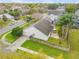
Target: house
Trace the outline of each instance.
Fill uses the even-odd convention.
[[[57,22],[59,16],[53,14],[49,14],[48,17],[50,19],[48,19],[50,22],[55,21],[53,22]]]
[[[79,28],[79,8],[75,13],[76,18],[75,21],[74,25],[73,26],[77,28]]]
[[[63,11],[58,9],[56,10],[48,10],[48,14],[60,15],[61,15],[65,12]]]
[[[3,17],[4,16],[6,16],[7,19],[14,21],[14,17],[9,14],[1,14],[0,17],[1,20]]]
[[[24,35],[28,36],[32,36],[32,34],[34,38],[45,40],[49,40],[48,39],[50,35],[50,33],[53,29],[52,22],[50,22],[47,18],[43,18],[45,19],[40,20],[36,23],[30,27],[26,29],[24,29],[23,34]]]
[[[76,22],[72,25],[76,28],[79,28],[79,19],[74,21]]]
[[[48,9],[48,14],[60,15],[62,15],[65,11],[65,7],[63,6],[59,6],[58,8],[54,9]]]
[[[9,8],[13,10],[17,9],[21,11],[21,15],[26,15],[30,10],[31,9],[27,6],[25,6],[21,4],[13,4],[11,8]]]
[[[75,14],[79,20],[79,8],[75,13]]]
[[[32,18],[37,19],[37,20],[42,19],[45,15],[46,14],[38,13],[33,13],[32,16]]]
[[[6,9],[6,6],[3,6],[5,5],[0,3],[0,14],[3,14],[5,9]]]

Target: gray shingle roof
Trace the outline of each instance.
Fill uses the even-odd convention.
[[[46,35],[49,35],[50,31],[54,28],[53,27],[49,21],[45,19],[43,20],[42,20],[34,25],[34,27],[35,27],[40,31]]]

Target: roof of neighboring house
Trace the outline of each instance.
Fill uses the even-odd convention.
[[[58,18],[58,16],[53,14],[52,14],[48,15],[48,17],[49,19],[47,20],[52,21],[56,21]]]
[[[9,14],[3,14],[8,18],[15,18]]]
[[[7,8],[5,6],[0,4],[0,10],[3,10]]]
[[[1,18],[3,18],[3,15],[4,15],[8,18],[10,19],[14,19],[14,17],[9,14],[5,14],[1,14],[0,17]]]
[[[75,16],[76,14],[79,18],[79,8],[75,13]]]
[[[12,10],[16,9],[23,10],[21,11],[27,10],[25,11],[29,10],[29,7],[21,4],[13,4],[11,8]]]
[[[64,13],[65,11],[66,10],[57,9],[55,10],[48,10],[48,12],[49,14],[60,15]]]
[[[46,35],[47,35],[47,37],[53,28],[52,24],[51,26],[51,21],[50,23],[46,18],[42,20],[34,25],[34,27],[35,27],[40,31]]]
[[[40,13],[33,13],[32,16],[32,18],[39,19],[43,18],[44,14]]]

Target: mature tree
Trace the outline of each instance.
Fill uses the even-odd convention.
[[[21,36],[23,33],[23,29],[19,27],[17,27],[13,29],[11,33],[13,36]]]
[[[61,31],[59,34],[61,34],[61,35],[63,39],[67,39],[68,40],[68,36],[69,36],[69,30],[70,30],[70,28],[72,27],[73,23],[75,22],[73,20],[74,18],[73,14],[65,14],[59,18],[58,25],[59,25]],[[61,33],[62,32],[62,33]]]
[[[3,16],[3,20],[6,22],[8,19],[4,14]]]
[[[75,12],[77,8],[75,4],[68,4],[64,7],[66,7],[66,12],[70,13],[74,13]]]
[[[9,14],[15,17],[16,21],[19,17],[21,12],[19,9],[15,9],[13,10],[9,10]]]
[[[4,13],[8,13],[9,10],[5,9],[4,12]]]
[[[32,4],[28,4],[26,5],[30,8],[30,12],[29,10],[28,14],[34,14],[32,13],[39,12],[44,13],[48,10],[45,10],[49,7],[47,5],[49,4],[41,4],[43,3],[36,4],[38,3],[34,4],[30,3]]]
[[[48,9],[55,9],[59,6],[57,4],[48,4]]]
[[[32,20],[32,17],[31,16],[27,16],[26,22],[27,21],[28,22]]]
[[[19,9],[14,9],[15,15],[13,16],[19,16],[21,12]]]
[[[30,3],[32,4],[27,4],[30,9],[30,12],[29,10],[28,14],[32,14],[36,12],[38,12],[38,8],[39,4],[34,4]]]

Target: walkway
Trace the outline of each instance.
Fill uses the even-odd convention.
[[[8,35],[10,32],[10,31],[6,33],[2,36],[1,41],[3,43],[7,45],[10,45],[12,43],[7,42],[5,38],[7,34]]]
[[[52,32],[51,37],[58,39],[59,39],[59,37],[57,33],[53,33]]]
[[[10,49],[12,51],[16,51],[18,47],[20,47],[25,41],[29,39],[30,38],[26,36],[22,36],[18,39],[8,47],[5,49]]]

